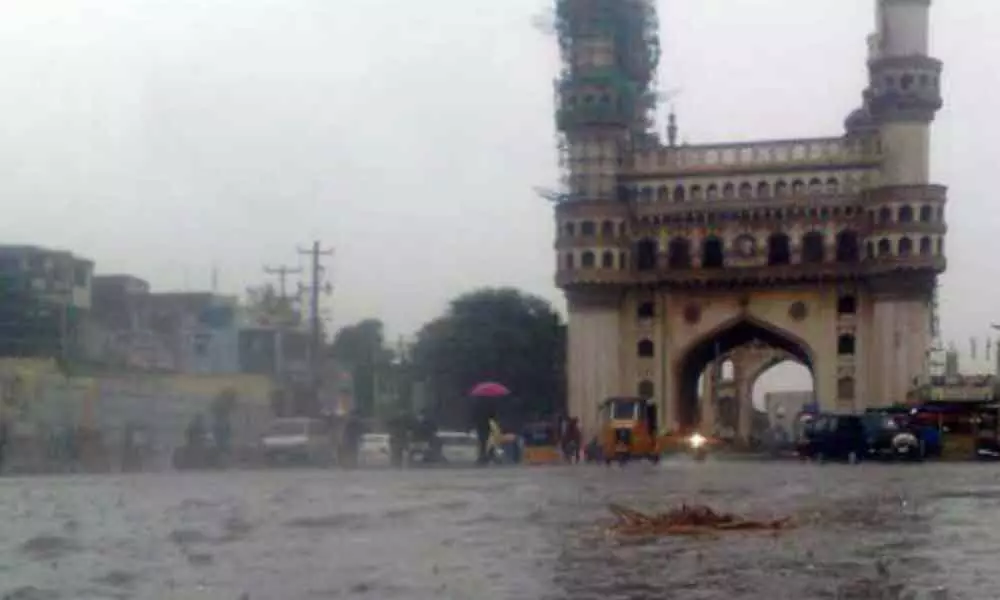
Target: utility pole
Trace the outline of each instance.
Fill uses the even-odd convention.
[[[276,267],[264,266],[264,273],[271,275],[277,275],[279,282],[279,291],[281,300],[284,301],[287,299],[287,278],[289,275],[300,274],[303,269],[290,267],[283,265]]]
[[[321,283],[321,279],[325,270],[321,263],[321,257],[333,255],[333,249],[323,249],[319,240],[313,242],[312,247],[308,249],[299,249],[299,254],[309,256],[311,261],[311,274],[309,287],[310,295],[310,362],[311,366],[310,376],[314,398],[318,409],[319,394],[321,379],[320,375],[322,363],[321,319],[319,307],[320,292],[325,289],[329,292],[331,288],[329,283],[324,287]]]

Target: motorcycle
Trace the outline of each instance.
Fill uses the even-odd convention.
[[[702,435],[698,433],[694,433],[687,439],[690,454],[695,461],[702,462],[707,458],[708,450],[708,440]]]

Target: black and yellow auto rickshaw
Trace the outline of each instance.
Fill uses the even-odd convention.
[[[616,461],[623,463],[630,460],[643,459],[658,463],[662,450],[658,434],[656,407],[651,401],[638,397],[613,397],[606,400],[600,407],[600,442],[603,458],[607,464]]]
[[[549,422],[536,422],[528,425],[524,428],[522,436],[523,442],[522,463],[529,465],[560,464],[564,461],[560,450],[558,432],[554,424]]]

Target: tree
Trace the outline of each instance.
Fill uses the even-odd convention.
[[[246,305],[253,319],[263,325],[274,325],[297,326],[301,321],[301,315],[296,306],[295,298],[281,296],[272,284],[266,284],[262,286],[247,288]]]
[[[355,405],[364,416],[372,416],[375,409],[377,380],[381,371],[391,364],[393,352],[385,346],[383,323],[377,319],[366,319],[357,323],[343,327],[335,335],[329,351],[331,357],[351,370],[353,380],[354,400]]]
[[[468,390],[479,382],[496,381],[512,390],[513,398],[501,400],[501,413],[515,425],[531,419],[549,415],[565,407],[565,328],[559,315],[547,301],[511,288],[485,288],[465,294],[452,301],[446,313],[423,327],[418,334],[413,353],[414,367],[430,380],[435,393],[440,421],[455,425],[467,425]]]

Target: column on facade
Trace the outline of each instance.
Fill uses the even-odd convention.
[[[713,361],[704,372],[704,391],[699,399],[699,430],[705,433],[712,434],[715,430],[716,414],[716,410],[719,388],[719,381],[721,373],[721,367],[719,361]]]

